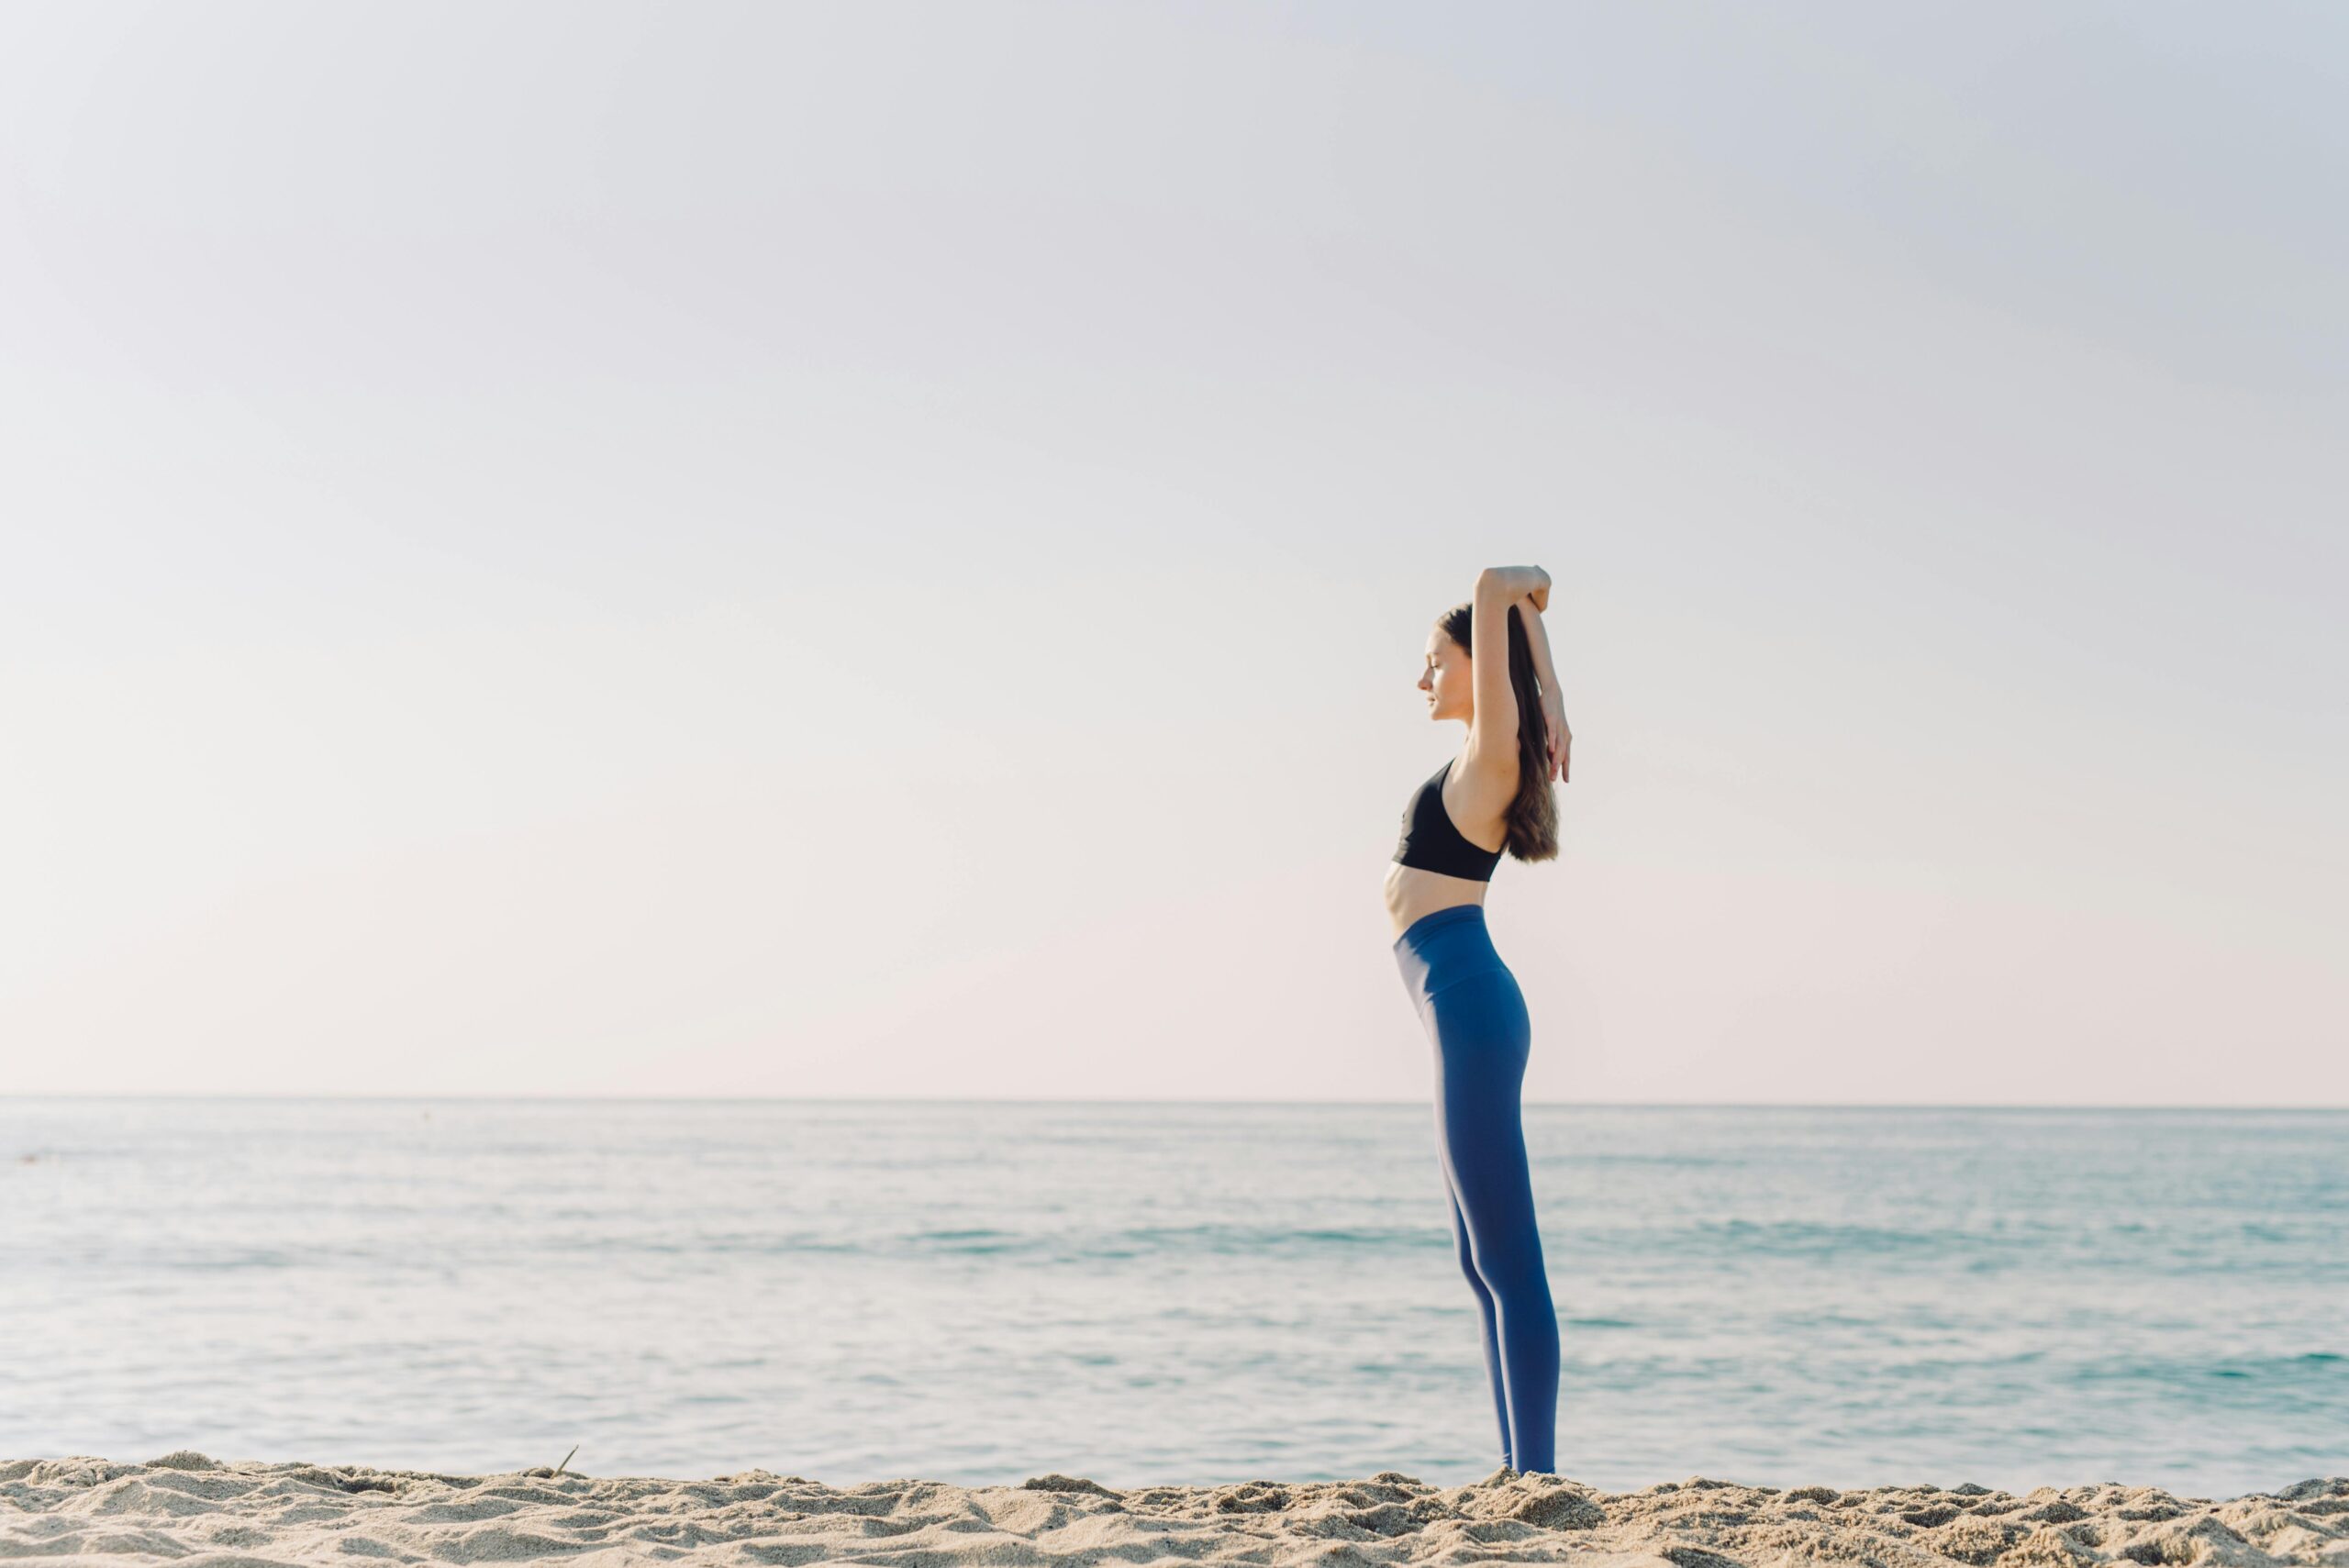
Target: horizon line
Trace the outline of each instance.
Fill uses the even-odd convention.
[[[219,1092],[188,1091],[138,1093],[109,1091],[51,1090],[48,1091],[0,1091],[0,1103],[16,1100],[229,1101],[430,1103],[882,1105],[1427,1106],[1428,1097],[1355,1099],[847,1095],[432,1093],[429,1094]],[[1524,1107],[1605,1109],[2000,1111],[2269,1112],[2316,1114],[2349,1111],[2349,1104],[2041,1102],[1526,1100],[1520,1102]]]

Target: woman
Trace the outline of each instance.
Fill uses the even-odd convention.
[[[1519,1097],[1530,1050],[1530,1018],[1518,984],[1493,947],[1484,917],[1483,895],[1504,850],[1524,862],[1555,859],[1558,818],[1550,782],[1566,778],[1569,742],[1542,621],[1551,579],[1539,566],[1485,569],[1471,601],[1450,609],[1431,631],[1421,679],[1432,719],[1466,722],[1466,745],[1413,795],[1386,886],[1398,965],[1435,1049],[1435,1126],[1458,1261],[1477,1301],[1505,1465],[1520,1472],[1553,1472],[1559,1340],[1533,1207]]]

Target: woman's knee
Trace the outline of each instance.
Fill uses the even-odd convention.
[[[1549,1294],[1545,1261],[1537,1243],[1489,1249],[1475,1260],[1475,1270],[1484,1288],[1502,1300],[1518,1300]]]
[[[1456,1244],[1455,1252],[1457,1264],[1464,1277],[1479,1295],[1486,1294],[1487,1288],[1472,1249],[1464,1239]]]

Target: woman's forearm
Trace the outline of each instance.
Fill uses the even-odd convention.
[[[1521,595],[1514,604],[1524,621],[1531,660],[1540,686],[1546,692],[1558,690],[1545,625],[1541,613],[1534,606],[1530,595]]]

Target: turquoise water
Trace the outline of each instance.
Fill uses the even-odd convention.
[[[1391,1105],[0,1100],[0,1459],[83,1452],[133,1461],[186,1446],[219,1456],[479,1472],[574,1460],[589,1474],[707,1475],[756,1466],[841,1484],[902,1476],[995,1484],[1055,1470],[1119,1485],[1408,1473],[1441,1485],[1479,1477],[1498,1462],[1471,1296],[1454,1266],[1427,1106]],[[2218,1497],[2349,1471],[2349,1113],[1528,1107],[1529,1143],[1563,1340],[1559,1470],[1612,1490],[1698,1473],[1754,1484],[2032,1485],[2119,1480]]]

